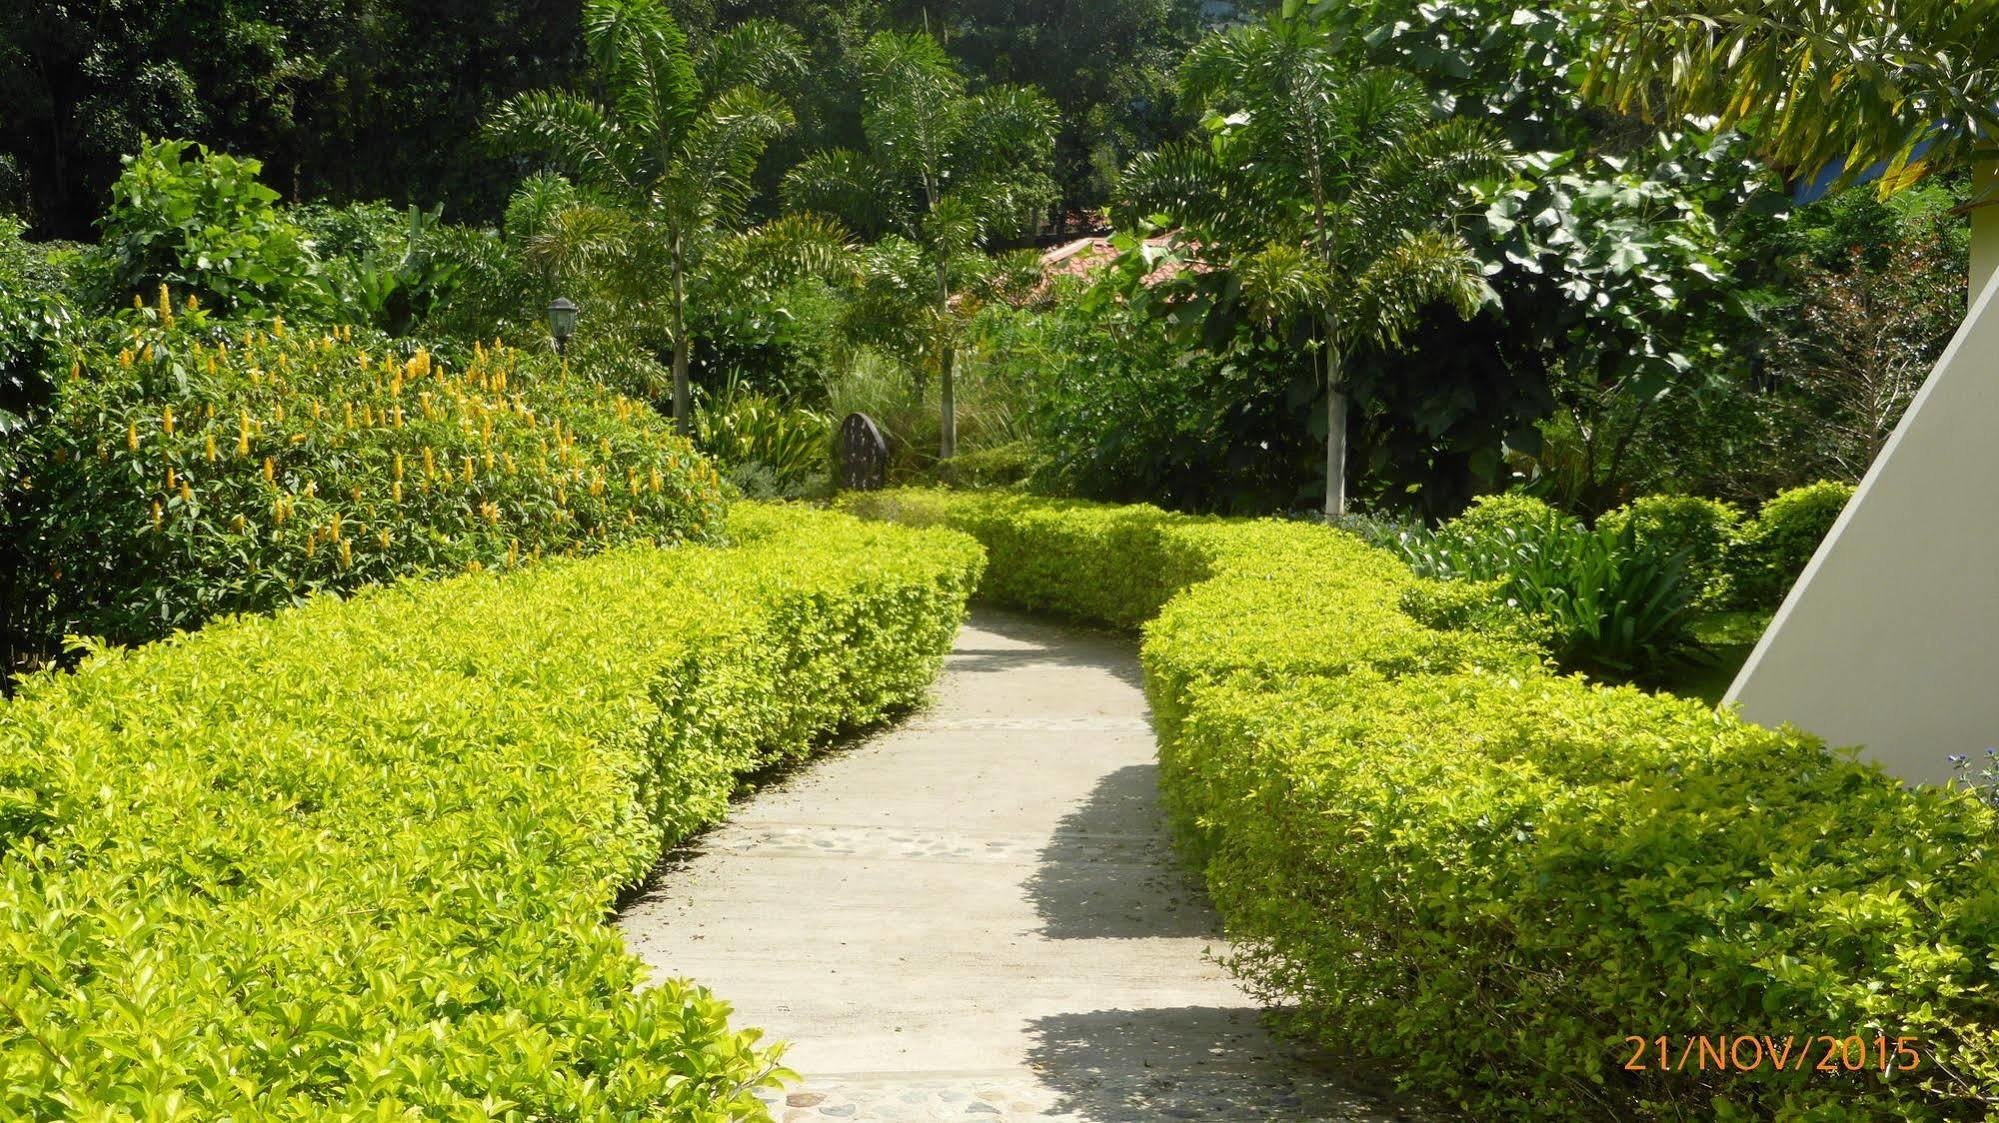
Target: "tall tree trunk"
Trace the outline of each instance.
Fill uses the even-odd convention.
[[[955,456],[957,434],[956,429],[954,368],[956,355],[950,329],[950,298],[948,265],[941,261],[937,265],[940,393],[940,429],[939,460],[949,460]]]
[[[685,437],[692,437],[691,408],[691,389],[689,375],[691,348],[686,329],[684,259],[677,238],[673,250],[673,298],[672,413],[676,432]]]
[[[955,349],[947,344],[940,358],[941,375],[940,388],[941,407],[939,460],[949,460],[955,456],[956,440],[955,393],[954,381]]]
[[[1344,386],[1344,358],[1329,339],[1327,346],[1327,408],[1325,516],[1335,518],[1346,514],[1346,483],[1345,468],[1348,428],[1348,400]]]
[[[681,435],[691,437],[691,390],[689,376],[690,348],[683,332],[677,332],[672,354],[672,407],[675,430]]]

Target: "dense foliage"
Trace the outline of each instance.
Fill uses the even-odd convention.
[[[646,406],[617,396],[559,366],[508,348],[477,346],[458,363],[413,345],[338,331],[288,329],[281,318],[227,330],[162,288],[156,305],[102,325],[78,346],[45,422],[23,448],[24,487],[15,528],[35,564],[25,576],[48,615],[46,638],[72,633],[126,641],[149,638],[223,614],[271,609],[322,591],[344,591],[413,574],[453,574],[476,567],[504,569],[547,554],[597,550],[629,541],[671,542],[704,536],[721,512],[717,475]]]
[[[688,982],[638,989],[644,970],[603,921],[608,907],[673,843],[724,815],[737,778],[916,701],[939,666],[981,565],[978,546],[959,535],[863,526],[837,515],[739,509],[730,519],[734,548],[629,546],[586,560],[381,589],[123,652],[100,652],[75,674],[34,678],[0,716],[0,934],[10,967],[0,986],[0,1111],[12,1118],[506,1118],[727,1120],[765,1117],[750,1093],[777,1075],[775,1051],[727,1025],[728,1005]]]
[[[1437,627],[1403,607],[1437,603],[1397,560],[1333,529],[1299,523],[1203,521],[1156,510],[933,492],[887,492],[855,503],[876,517],[961,528],[985,541],[992,564],[981,593],[1004,603],[1145,629],[1143,655],[1160,743],[1163,790],[1189,855],[1200,863],[1235,944],[1230,965],[1305,1034],[1393,1066],[1409,1084],[1447,1093],[1478,1118],[1979,1118],[1999,1080],[1990,1037],[1998,871],[1988,859],[1994,812],[1966,791],[1910,789],[1798,732],[1764,730],[1702,705],[1547,674],[1541,652],[1501,626]],[[1915,1042],[1920,1062],[1912,1071],[1824,1073],[1807,1066],[1722,1073],[1629,1071],[1632,1043],[1712,1026],[1740,1032],[1861,1034]]]

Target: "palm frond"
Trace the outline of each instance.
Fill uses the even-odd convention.
[[[886,194],[886,172],[862,154],[849,149],[825,149],[813,153],[787,173],[780,188],[786,207],[793,210],[813,211],[837,216],[865,235],[880,234],[892,224],[895,216]]]
[[[1333,290],[1335,317],[1343,343],[1384,349],[1399,346],[1402,336],[1416,326],[1426,305],[1445,302],[1467,317],[1492,296],[1477,259],[1461,236],[1436,230],[1407,233],[1347,285]]]
[[[684,194],[677,209],[686,214],[705,213],[729,224],[739,221],[755,191],[752,179],[757,163],[770,143],[793,125],[791,110],[773,95],[750,87],[737,87],[717,95],[688,130],[680,155],[680,161],[662,181],[659,190],[668,194]]]
[[[1910,182],[1903,172],[1921,144],[1931,145],[1925,159],[1932,167],[1961,159],[1999,134],[1999,0],[1663,0],[1646,0],[1605,9],[1583,85],[1584,94],[1621,112],[1669,122],[1690,114],[1716,117],[1722,127],[1744,126],[1779,171],[1807,173],[1843,161],[1847,180],[1879,161],[1889,163],[1882,191]]]
[[[703,87],[711,94],[739,86],[766,88],[781,86],[803,74],[806,66],[806,52],[802,39],[796,30],[787,25],[764,19],[751,19],[715,34],[700,47],[697,68]]]
[[[1467,197],[1469,185],[1505,176],[1509,172],[1511,151],[1502,137],[1487,123],[1463,118],[1453,118],[1397,133],[1401,139],[1381,160],[1365,166],[1343,215],[1346,236],[1363,247],[1382,247],[1383,232],[1400,229],[1408,215],[1429,215],[1448,225]]]
[[[694,119],[700,107],[702,91],[685,34],[659,0],[590,0],[583,12],[584,35],[596,69],[620,123],[633,134],[672,143]],[[662,164],[668,159],[667,151],[656,151],[653,159]]]
[[[603,109],[587,99],[564,93],[537,91],[518,95],[503,103],[486,125],[488,137],[504,151],[543,153],[557,167],[579,179],[622,195],[637,196],[645,183],[644,153]]]
[[[1146,219],[1158,215],[1167,226],[1184,228],[1198,241],[1223,244],[1263,243],[1284,240],[1287,233],[1303,233],[1283,193],[1268,189],[1255,170],[1219,156],[1213,146],[1174,142],[1134,159],[1121,176],[1117,225],[1133,229]]]
[[[1243,299],[1254,316],[1269,324],[1279,323],[1301,315],[1314,315],[1325,307],[1334,285],[1320,260],[1300,245],[1293,243],[1274,243],[1231,265]]]

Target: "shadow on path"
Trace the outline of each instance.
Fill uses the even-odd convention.
[[[1082,806],[1064,817],[1039,855],[1039,864],[1026,883],[1026,891],[1043,923],[1041,934],[1050,938],[1219,938],[1221,926],[1195,874],[1180,865],[1174,855],[1158,797],[1156,764],[1123,766],[1105,775]]]

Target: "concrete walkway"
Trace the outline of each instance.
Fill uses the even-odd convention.
[[[1133,646],[1130,641],[982,611],[962,632],[932,706],[905,724],[803,769],[739,807],[734,819],[670,867],[619,921],[630,947],[665,976],[692,976],[735,1004],[738,1022],[792,1043],[786,1062],[806,1079],[770,1100],[777,1120],[1065,1120],[1124,1123],[1158,1120],[1348,1120],[1405,1118],[1267,1036],[1253,1002],[1207,957],[1220,926],[1198,885],[1174,864],[1158,806],[1153,746]]]

